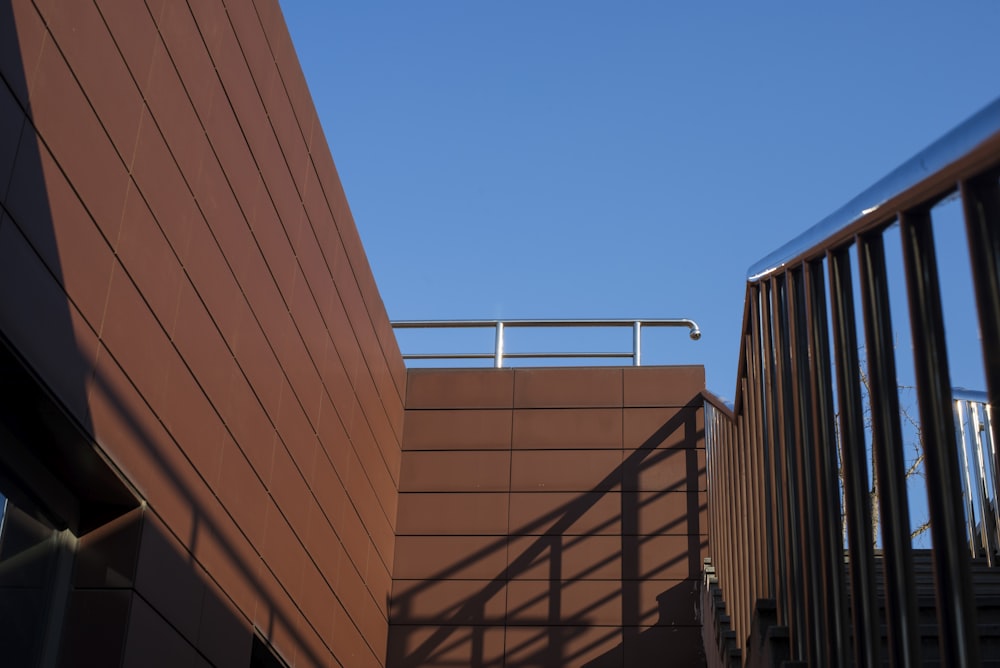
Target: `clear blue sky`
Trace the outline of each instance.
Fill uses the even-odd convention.
[[[422,2],[328,2],[281,0],[284,12],[389,315],[394,319],[630,317],[687,317],[697,319],[705,335],[697,344],[676,330],[648,351],[658,363],[705,363],[709,389],[733,397],[747,267],[820,219],[1000,94],[1000,2],[954,3],[721,3],[426,0]]]

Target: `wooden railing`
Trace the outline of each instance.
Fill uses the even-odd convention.
[[[773,600],[778,624],[787,628],[791,659],[817,666],[876,666],[887,657],[891,665],[918,665],[921,660],[903,434],[900,418],[896,350],[888,287],[885,230],[898,224],[913,347],[913,368],[923,447],[941,664],[976,667],[980,661],[956,429],[932,222],[935,205],[950,197],[961,198],[982,343],[983,365],[990,406],[1000,401],[1000,104],[997,100],[828,218],[754,265],[748,273],[737,386],[733,408],[710,402],[706,406],[711,558],[744,661],[758,600]],[[878,483],[876,521],[880,527],[884,584],[877,584],[870,460]],[[992,441],[997,444],[998,421],[992,421]]]

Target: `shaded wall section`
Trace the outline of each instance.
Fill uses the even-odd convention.
[[[238,665],[251,654],[251,628],[292,665],[382,666],[385,651],[405,387],[403,365],[276,0],[97,1],[0,0],[0,341],[86,437],[71,448],[89,449],[132,490],[135,508],[93,527],[69,523],[78,540],[74,582],[91,593],[118,588],[125,592],[105,597],[108,615],[87,615],[88,604],[69,602],[62,638],[71,645],[126,634],[104,665],[169,665]],[[88,547],[100,559],[125,559],[124,575],[110,582],[82,569]],[[45,467],[58,459],[50,441],[29,443]],[[85,490],[103,477],[75,469],[73,486]],[[4,461],[3,478],[32,477]],[[228,638],[229,654],[214,646]],[[118,627],[98,624],[115,617]]]
[[[408,377],[388,663],[393,668],[424,666],[660,666],[668,656],[674,666],[704,663],[697,590],[707,539],[702,400],[705,373],[701,367],[409,370]]]

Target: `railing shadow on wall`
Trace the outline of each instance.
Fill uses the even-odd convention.
[[[694,589],[707,543],[701,518],[707,506],[699,500],[705,472],[695,447],[705,435],[694,419],[704,399],[700,396],[661,426],[589,491],[579,493],[570,501],[511,530],[510,536],[499,536],[480,549],[450,563],[392,599],[392,623],[404,631],[389,646],[388,664],[402,668],[430,665],[489,666],[500,660],[505,666],[576,665],[583,659],[588,668],[623,665],[625,642],[631,643],[640,662],[662,658],[670,645],[663,632],[674,623],[664,619],[664,608],[675,608],[678,597],[691,602],[692,613],[696,615]],[[470,596],[431,614],[417,612],[423,600],[435,600],[435,588],[470,566],[507,552],[516,540],[529,540],[527,547],[507,556],[507,566]],[[568,615],[562,602],[567,589],[617,562],[621,563],[621,575],[612,577],[613,587]],[[639,511],[665,494],[688,491],[684,513],[662,525],[639,532]],[[564,560],[565,552],[590,538],[608,534],[620,539],[620,550],[569,569]],[[651,495],[640,492],[639,476],[644,470],[674,458],[683,458],[683,478]],[[518,602],[516,606],[497,607],[494,601],[517,577],[543,569],[547,590]],[[684,548],[647,564],[640,560],[639,550],[645,542],[667,533],[687,535]],[[642,580],[663,578],[669,571],[678,583],[657,595],[659,607],[653,620],[641,608],[639,588]],[[589,523],[583,532],[573,528],[608,495],[621,493],[620,514]],[[606,634],[588,636],[582,645],[575,641],[584,627],[602,626],[593,619],[600,608],[620,605],[621,623],[606,625]],[[490,628],[508,629],[508,638],[501,657],[490,656],[483,636]],[[417,643],[410,642],[405,629],[433,627],[431,634]],[[617,635],[622,641],[594,658],[593,652]],[[513,628],[523,628],[529,633],[512,643],[509,632]],[[662,446],[673,435],[681,436],[682,443]],[[620,524],[620,537],[612,528]]]
[[[934,207],[950,197],[962,200],[990,405],[1000,398],[1000,105],[997,100],[811,229],[754,265],[748,274],[734,410],[706,403],[706,436],[711,557],[743,656],[747,657],[757,601],[773,599],[779,625],[787,627],[791,658],[815,665],[879,665],[883,645],[879,624],[885,624],[890,665],[919,665],[924,651],[915,597],[915,577],[899,407],[896,351],[890,310],[885,231],[898,225],[913,347],[913,367],[924,448],[939,650],[943,666],[979,666],[975,600],[971,581],[970,536],[966,535],[944,320],[932,224]],[[873,459],[883,549],[878,558],[884,568],[884,600],[878,593],[868,456]],[[862,329],[866,362],[860,360],[858,331]],[[863,406],[862,373],[867,385],[870,407]],[[866,423],[870,423],[871,455],[866,450]],[[994,443],[999,425],[992,424]]]

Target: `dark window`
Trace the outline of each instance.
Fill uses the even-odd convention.
[[[3,648],[3,665],[32,666],[49,661],[58,644],[72,560],[72,537],[68,531],[61,531],[33,513],[26,512],[0,493],[2,501],[2,517],[0,521],[0,644]]]
[[[250,668],[288,668],[288,665],[280,659],[268,643],[259,636],[255,634],[253,638],[253,642],[250,665]]]

